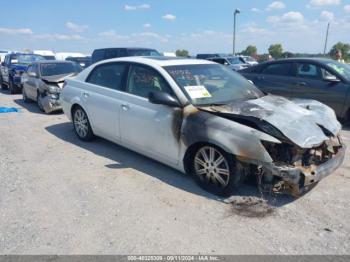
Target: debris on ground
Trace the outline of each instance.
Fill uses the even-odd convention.
[[[224,200],[224,202],[232,205],[232,211],[236,214],[241,216],[250,217],[265,217],[272,214],[274,211],[274,207],[269,204],[268,201],[262,198],[254,197],[250,196],[248,197],[234,196]]]

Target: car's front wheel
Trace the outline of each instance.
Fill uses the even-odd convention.
[[[15,94],[16,93],[16,89],[15,85],[14,85],[12,80],[10,78],[9,80],[9,88],[10,94]]]
[[[28,97],[24,88],[22,90],[23,101],[26,103],[29,103],[30,101]]]
[[[94,136],[88,117],[86,113],[80,106],[76,106],[73,111],[72,114],[74,128],[75,132],[80,139],[84,141],[89,141],[93,140],[95,136]]]
[[[233,194],[239,183],[241,179],[241,174],[237,167],[236,162],[233,156],[227,153],[223,150],[213,145],[204,145],[206,146],[199,147],[192,156],[192,165],[191,169],[197,183],[204,189],[214,194],[221,196],[228,196]]]
[[[41,112],[45,112],[42,100],[42,94],[41,96],[40,92],[37,92],[37,103],[38,107]]]

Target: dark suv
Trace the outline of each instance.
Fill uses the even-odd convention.
[[[100,61],[108,59],[121,57],[136,56],[161,56],[161,55],[158,51],[154,49],[142,48],[105,48],[101,49],[97,49],[93,51],[92,58],[92,64]]]
[[[23,73],[32,62],[38,61],[45,60],[45,58],[39,55],[32,54],[18,53],[12,53],[5,56],[5,60],[1,64],[1,82],[0,84],[2,88],[9,88],[11,94],[18,93],[16,92],[21,92],[22,88],[21,78]]]

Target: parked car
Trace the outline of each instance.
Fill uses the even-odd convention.
[[[253,57],[249,56],[239,56],[243,59],[244,63],[245,63],[251,66],[259,64],[258,63]]]
[[[332,109],[314,100],[288,100],[282,97],[266,95],[239,74],[221,65],[205,60],[189,59],[129,57],[100,62],[89,67],[74,78],[67,79],[61,97],[63,109],[68,118],[72,120],[75,133],[81,140],[90,141],[97,135],[136,151],[179,170],[193,175],[200,186],[213,193],[220,195],[230,195],[247,174],[263,176],[263,181],[270,184],[276,191],[290,190],[292,194],[297,194],[331,173],[343,162],[345,148],[339,137],[341,127]]]
[[[224,57],[228,56],[225,54],[221,54],[217,53],[211,54],[205,53],[207,54],[198,54],[196,55],[196,59],[205,59],[217,57]]]
[[[138,56],[162,56],[158,51],[154,49],[144,48],[105,48],[101,49],[97,49],[93,51],[92,58],[92,64],[93,64],[100,61],[108,59],[121,57]]]
[[[91,65],[91,56],[85,56],[83,57],[68,57],[64,60],[69,61],[70,61],[74,62],[79,65],[82,69],[84,69]]]
[[[294,58],[290,59],[285,59],[268,62],[240,71],[242,75],[249,79],[264,92],[292,98],[298,98],[315,99],[331,107],[339,118],[350,120],[350,69],[349,65],[339,63],[333,60],[312,58]]]
[[[16,92],[21,92],[22,88],[22,84],[21,79],[23,72],[27,70],[28,65],[35,61],[41,61],[46,59],[41,56],[33,54],[17,53],[12,53],[5,56],[5,59],[2,63],[2,69],[1,88],[9,88],[11,94],[18,93]]]
[[[245,61],[240,57],[229,56],[227,57],[217,57],[207,58],[207,60],[215,62],[226,66],[235,71],[241,70],[246,68],[249,67],[249,64],[245,63]]]
[[[2,72],[3,70],[2,63],[5,59],[5,56],[10,52],[6,50],[0,50],[0,87],[1,89],[2,77]]]
[[[62,109],[59,98],[65,79],[75,75],[79,72],[74,62],[66,61],[41,61],[32,63],[22,77],[23,79],[23,99],[25,102],[36,101],[40,110],[49,113]]]
[[[55,53],[53,51],[49,50],[34,50],[33,53],[39,55],[43,56],[46,60],[56,60]]]
[[[56,60],[60,60],[64,61],[67,59],[65,58],[72,57],[83,57],[87,56],[81,53],[73,52],[58,52],[57,54],[56,52],[55,58],[56,56]]]

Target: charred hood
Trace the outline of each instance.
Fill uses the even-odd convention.
[[[278,96],[268,95],[258,99],[239,102],[235,102],[222,106],[200,107],[200,109],[214,114],[249,126],[260,130],[273,136],[282,141],[289,141],[297,145],[302,148],[311,148],[319,145],[330,138],[328,136],[335,136],[339,133],[341,126],[337,120],[333,110],[319,102],[312,100],[298,99],[290,100]]]

